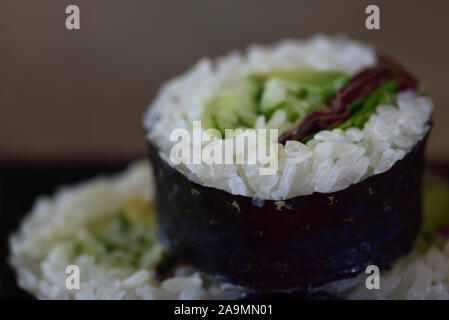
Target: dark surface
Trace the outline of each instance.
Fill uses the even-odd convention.
[[[321,285],[334,280],[355,276],[371,264],[377,264],[381,270],[389,267],[391,263],[411,250],[421,225],[421,181],[423,170],[423,155],[425,142],[421,140],[405,158],[399,161],[387,172],[373,176],[342,191],[325,194],[316,193],[289,199],[282,204],[268,200],[257,203],[249,197],[233,195],[224,191],[199,185],[189,180],[162,160],[154,147],[150,146],[150,157],[154,165],[157,195],[156,202],[158,209],[159,233],[161,241],[174,252],[189,259],[192,264],[207,273],[219,276],[227,281],[264,291],[272,291]]]
[[[33,297],[26,292],[18,288],[13,270],[9,266],[7,261],[8,251],[8,235],[16,229],[24,215],[28,212],[37,196],[44,194],[52,194],[60,185],[71,184],[99,175],[109,173],[116,172],[124,168],[125,164],[116,163],[118,164],[100,165],[81,164],[64,166],[59,165],[45,166],[18,166],[6,165],[0,166],[0,299],[32,299]]]

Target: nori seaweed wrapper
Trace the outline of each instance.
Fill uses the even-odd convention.
[[[339,279],[352,277],[364,271],[367,265],[375,264],[382,270],[390,267],[392,262],[411,251],[421,226],[421,184],[425,137],[402,159],[396,162],[390,170],[370,177],[341,191],[330,193],[314,193],[310,195],[299,196],[282,201],[255,199],[200,185],[191,181],[161,158],[157,149],[150,143],[150,156],[154,169],[156,185],[156,202],[158,213],[159,236],[163,244],[173,252],[185,258],[202,271],[227,281],[256,289],[260,292],[311,288]]]

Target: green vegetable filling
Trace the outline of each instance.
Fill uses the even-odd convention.
[[[363,126],[368,120],[371,115],[376,111],[376,107],[383,104],[390,104],[392,95],[396,90],[398,86],[398,80],[390,80],[386,81],[370,93],[364,97],[355,100],[348,105],[351,116],[347,119],[340,125],[337,127],[344,130],[348,128],[353,127],[363,128]]]
[[[104,265],[115,267],[151,268],[155,266],[161,257],[163,250],[156,240],[154,215],[151,203],[140,198],[136,198],[126,204],[114,214],[109,217],[96,221],[82,229],[74,235],[72,239],[68,239],[72,244],[72,254],[75,259],[81,255],[85,255],[93,257],[96,263],[100,263]]]
[[[351,127],[356,127],[362,129],[365,124],[373,113],[375,113],[376,109],[379,105],[388,104],[392,104],[392,96],[398,86],[398,81],[393,79],[386,81],[367,95],[356,99],[347,105],[350,114],[348,118],[341,124],[331,129],[337,128],[345,130]],[[315,132],[301,139],[301,143],[306,143],[315,136],[316,132]]]
[[[327,110],[326,101],[350,79],[348,75],[338,71],[320,71],[308,69],[301,70],[281,70],[258,74],[252,74],[241,80],[225,86],[208,102],[204,111],[202,121],[204,127],[218,129],[224,135],[225,129],[248,128],[257,128],[262,127],[279,129],[281,133],[291,130],[300,119],[308,113],[314,110]]]

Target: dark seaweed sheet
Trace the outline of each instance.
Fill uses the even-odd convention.
[[[155,174],[160,238],[163,244],[175,253],[184,257],[201,270],[227,281],[264,291],[273,291],[295,288],[303,289],[323,284],[335,280],[354,276],[365,270],[367,265],[376,264],[383,270],[389,267],[392,262],[411,251],[421,224],[421,183],[425,139],[412,148],[411,152],[386,172],[366,179],[341,191],[327,194],[318,193],[292,198],[282,202],[267,200],[256,200],[249,197],[236,195],[192,182],[181,173],[167,164],[159,155],[156,148],[150,144],[150,154]]]

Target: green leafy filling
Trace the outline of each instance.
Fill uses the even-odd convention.
[[[369,117],[376,111],[377,106],[384,104],[390,104],[392,95],[396,90],[398,86],[398,80],[390,80],[385,82],[378,87],[366,96],[355,100],[348,105],[350,112],[350,117],[337,127],[343,130],[348,128],[353,127],[363,128],[364,124],[368,121]]]
[[[142,199],[136,199],[124,205],[122,209],[109,217],[93,223],[80,230],[71,241],[72,243],[72,252],[74,259],[82,255],[86,255],[94,258],[95,262],[114,267],[135,267],[150,268],[155,266],[159,260],[163,251],[161,246],[157,244],[155,230],[155,226],[152,206],[149,202]]]
[[[278,120],[274,126],[280,129],[281,133],[290,129],[304,116],[312,110],[323,110],[327,109],[326,102],[332,94],[346,83],[350,79],[347,74],[337,71],[320,71],[308,69],[300,70],[280,70],[257,74],[252,74],[245,78],[223,87],[207,104],[203,113],[202,122],[206,128],[214,128],[220,131],[223,136],[226,129],[247,128],[254,128],[258,119],[263,118],[263,123],[270,127],[270,121],[279,110],[282,114],[281,119],[285,119],[280,125]]]
[[[356,99],[347,105],[350,115],[344,122],[337,126],[329,129],[333,129],[337,128],[345,130],[351,127],[356,127],[362,129],[364,125],[372,114],[375,113],[376,109],[379,105],[392,103],[392,96],[398,86],[398,80],[390,80],[385,82],[367,95]],[[301,143],[306,143],[315,136],[316,132],[315,132],[301,139]]]

